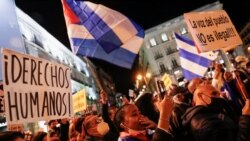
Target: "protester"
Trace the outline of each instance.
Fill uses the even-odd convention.
[[[239,88],[241,93],[246,97],[244,98],[250,98],[250,72],[249,74],[247,69],[248,68],[246,68],[249,61],[248,58],[247,58],[243,56],[237,56],[235,59],[236,64],[235,68],[236,66],[236,70],[235,72],[237,80],[238,88]]]
[[[100,98],[102,105],[102,117],[104,121],[104,122],[108,123],[109,128],[110,128],[109,132],[105,135],[104,139],[108,141],[111,140],[117,141],[117,140],[119,136],[119,132],[115,126],[113,122],[115,114],[117,110],[117,107],[115,106],[109,107],[108,104],[107,94],[103,91],[101,91],[100,94]]]
[[[59,126],[60,130],[59,128],[60,132],[60,135],[59,136],[61,141],[68,141],[69,135],[68,136],[69,130],[69,122],[67,118],[63,118],[65,119],[61,119],[60,122],[60,128]]]
[[[84,118],[82,117],[78,117],[73,119],[72,120],[69,127],[69,140],[72,141],[76,141],[83,140],[84,138],[82,134],[81,135],[82,129],[82,124],[84,120]]]
[[[173,100],[174,103],[173,110],[170,117],[169,121],[170,127],[169,131],[173,136],[173,140],[176,141],[182,141],[186,139],[185,132],[186,134],[186,131],[184,127],[182,125],[182,118],[181,118],[188,108],[191,107],[193,95],[188,92],[188,90],[183,87],[178,86],[168,91],[170,97],[171,96]]]
[[[12,131],[3,131],[5,132],[0,132],[0,141],[26,141],[24,139],[24,135],[20,132]]]
[[[189,108],[183,116],[183,124],[186,128],[189,134],[195,139],[192,140],[201,141],[250,141],[250,136],[249,132],[250,130],[250,100],[246,100],[246,104],[242,110],[242,114],[240,118],[239,122],[235,121],[228,112],[224,101],[220,96],[220,92],[211,85],[209,84],[202,84],[197,87],[194,93],[193,100],[196,106]],[[189,140],[191,139],[186,139]]]
[[[81,127],[80,138],[81,136],[80,140],[91,141],[96,141],[103,140],[104,136],[109,132],[109,128],[108,124],[104,122],[101,118],[96,115],[89,115],[85,117]]]
[[[204,81],[200,78],[195,78],[191,80],[188,84],[187,88],[190,93],[193,94],[198,85],[202,83]]]
[[[153,94],[149,93],[146,93],[142,95],[135,101],[135,104],[138,108],[142,115],[146,116],[147,117],[151,120],[157,124],[159,119],[159,113],[157,109],[157,108],[154,103]]]
[[[58,121],[56,120],[50,120],[48,123],[48,132],[55,132],[59,137],[60,133],[60,128],[57,127]]]
[[[155,129],[156,125],[151,121],[145,117],[141,115],[139,109],[133,104],[127,104],[120,107],[120,109],[116,113],[114,122],[118,129],[119,129],[120,133],[119,141],[147,141],[150,139],[147,135],[146,129]],[[153,141],[168,141],[172,140],[172,138],[168,130],[169,126],[168,119],[171,113],[172,109],[173,103],[169,98],[165,96],[163,100],[159,103],[159,107],[160,115],[158,125],[156,130],[153,136]]]
[[[219,90],[222,90],[224,85],[224,79],[223,77],[225,70],[224,70],[222,65],[221,64],[217,64],[216,62],[215,67],[214,74],[212,80],[212,85]]]

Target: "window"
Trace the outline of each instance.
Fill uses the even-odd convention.
[[[172,52],[171,46],[168,46],[166,49],[166,55],[170,55]]]
[[[180,29],[181,33],[182,34],[186,34],[187,32],[187,31],[185,27],[182,27],[181,31]]]
[[[165,65],[161,62],[159,64],[161,74],[162,73],[166,71],[166,69]]]
[[[154,56],[155,60],[156,60],[163,57],[163,55],[159,52],[154,52]]]
[[[149,40],[150,42],[151,47],[158,45],[157,44],[155,39],[153,38],[152,38]]]
[[[167,33],[162,33],[161,36],[162,41],[164,42],[169,40],[167,35],[165,34]]]
[[[174,59],[172,59],[172,63],[173,67],[178,67],[178,64],[176,60]]]

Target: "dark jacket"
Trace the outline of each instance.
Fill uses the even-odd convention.
[[[168,133],[158,128],[157,128],[154,134],[152,139],[150,140],[153,141],[172,141],[172,136]],[[121,139],[119,137],[118,141],[141,141],[135,138],[129,137],[128,137]]]
[[[250,141],[250,116],[241,116],[239,122],[240,123],[237,123],[230,118],[227,114],[220,112],[220,110],[216,110],[208,107],[202,106],[194,106],[196,107],[189,108],[183,116],[183,126],[185,126],[190,134],[193,136],[194,140],[199,141]]]
[[[60,129],[60,141],[68,141],[69,139],[69,134],[68,136],[69,128],[69,122],[65,123],[67,124],[62,124],[61,122]]]
[[[108,133],[105,135],[104,140],[107,141],[117,141],[117,140],[119,136],[119,132],[117,128],[115,126],[113,122],[109,117],[108,112],[108,105],[106,104],[102,104],[102,117],[105,122],[108,123],[110,129]]]
[[[184,127],[183,129],[182,122],[182,117],[185,112],[190,106],[182,104],[174,104],[173,110],[171,115],[169,119],[170,128],[169,130],[170,132],[173,136],[173,140],[176,141],[183,141],[187,139],[185,139],[186,137],[186,131]]]

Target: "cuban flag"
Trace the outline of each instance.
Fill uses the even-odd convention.
[[[120,13],[116,11],[99,4],[95,4],[90,2],[85,1],[67,0],[62,0],[62,1],[67,28],[69,38],[72,50],[76,55],[91,57],[101,59],[116,65],[126,68],[131,68],[137,54],[143,42],[144,34],[144,30],[137,24]]]
[[[183,74],[186,80],[191,80],[194,78],[200,78],[204,76],[206,72],[212,61],[216,59],[218,55],[218,53],[213,51],[202,53],[198,53],[197,49],[193,41],[183,36],[181,36],[175,33],[176,41],[179,52],[180,60],[183,71]]]

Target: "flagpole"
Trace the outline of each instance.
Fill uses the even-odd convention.
[[[248,99],[249,97],[244,85],[244,84],[241,79],[238,73],[234,71],[233,72],[235,75],[236,81],[240,90],[241,95],[242,95],[244,100]]]

